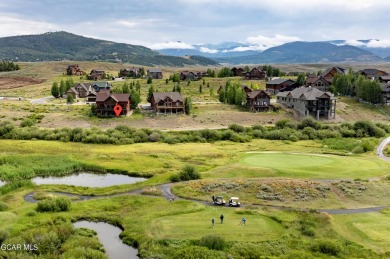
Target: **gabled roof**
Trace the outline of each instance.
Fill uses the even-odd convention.
[[[390,83],[381,83],[380,85],[382,89],[382,92],[390,92]]]
[[[360,74],[364,74],[363,73],[367,75],[378,75],[383,74],[388,75],[388,73],[384,71],[376,69],[370,68],[366,69],[364,69],[359,71]]]
[[[153,93],[153,97],[155,101],[156,102],[160,102],[158,101],[165,100],[168,96],[173,102],[180,101],[178,102],[183,102],[182,96],[181,96],[179,92],[155,92]]]
[[[92,88],[93,87],[96,86],[100,89],[101,88],[111,88],[111,84],[110,84],[107,82],[95,82],[91,83]]]
[[[336,70],[336,73],[341,74],[345,74],[345,69],[340,67],[335,67],[337,66],[333,67],[327,68],[323,73],[322,72],[320,76],[324,77],[331,71],[334,69]]]
[[[76,88],[77,86],[81,86],[84,90],[88,92],[88,90],[89,92],[91,88],[91,84],[89,83],[75,83],[73,87]]]
[[[275,96],[280,97],[288,97],[296,99],[315,100],[319,99],[320,98],[327,98],[334,99],[333,94],[329,92],[324,92],[316,88],[312,87],[299,87],[301,88],[297,88],[292,91],[280,92]]]
[[[72,92],[76,94],[78,94],[78,93],[74,87],[72,87],[65,93],[71,93]]]
[[[105,71],[104,70],[94,69],[90,72],[93,73],[91,72],[100,73],[105,73]]]
[[[151,73],[161,73],[163,72],[159,69],[149,69],[148,72]]]
[[[380,76],[379,79],[383,81],[390,81],[390,76]]]
[[[113,94],[101,93],[100,92],[96,94],[96,102],[103,102],[110,98],[114,99],[117,102],[127,102],[129,99],[130,95],[128,94],[117,94],[111,93]]]
[[[310,76],[306,78],[306,84],[313,84],[320,80],[328,83],[329,84],[332,82],[321,76]]]
[[[264,93],[266,95],[271,98],[271,95],[265,91],[263,90],[253,90],[253,91],[247,94],[247,95],[249,99],[253,99],[257,97],[260,93]]]
[[[282,78],[277,78],[279,79],[274,79],[266,83],[268,85],[278,85],[286,82],[289,81],[292,83],[296,82],[290,79]]]

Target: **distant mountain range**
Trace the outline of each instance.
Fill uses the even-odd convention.
[[[390,48],[378,47],[371,47],[376,44],[370,44],[373,40],[366,40],[354,41],[351,47],[347,41],[339,40],[320,42],[308,42],[296,41],[277,46],[260,45],[254,46],[248,43],[228,42],[217,44],[203,44],[193,45],[186,49],[163,49],[156,51],[146,47],[89,38],[62,31],[34,35],[16,36],[0,38],[0,60],[25,61],[82,60],[94,60],[129,63],[148,66],[158,65],[163,66],[216,65],[223,63],[234,65],[241,64],[301,63],[324,63],[347,62],[376,62],[381,61],[390,62]]]
[[[163,55],[148,48],[141,46],[113,42],[89,38],[62,31],[58,32],[51,32],[38,35],[34,35],[16,36],[0,38],[0,60],[25,61],[43,61],[66,60],[94,60],[118,62],[124,62],[148,66],[158,65],[165,66],[205,65],[214,65],[219,64],[215,61],[204,57],[180,57]]]
[[[348,42],[341,40],[317,42],[303,42],[299,41],[287,43],[276,47],[260,46],[253,46],[244,43],[226,42],[214,45],[210,44],[194,45],[188,49],[162,49],[157,51],[166,55],[184,56],[185,55],[200,55],[214,59],[222,63],[239,64],[279,63],[317,63],[340,62],[367,62],[386,61],[390,60],[390,48],[378,48],[368,47],[367,44],[370,40],[365,40],[357,41],[359,47],[348,45]],[[264,48],[264,51],[250,49],[260,49]]]

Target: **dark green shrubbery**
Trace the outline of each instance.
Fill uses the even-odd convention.
[[[71,203],[70,199],[65,197],[60,197],[58,198],[50,199],[46,199],[39,202],[38,202],[36,211],[37,210],[39,212],[56,212],[67,211],[70,209]]]
[[[186,181],[200,179],[201,177],[201,176],[197,171],[195,167],[188,165],[184,167],[178,174],[171,176],[170,180],[173,182]]]
[[[8,209],[8,205],[4,202],[0,201],[0,211],[4,211]]]
[[[181,249],[174,254],[173,259],[226,259],[226,256],[221,252],[210,250],[209,249],[205,247],[194,246],[190,246]]]
[[[314,243],[310,248],[313,252],[318,252],[329,255],[334,256],[338,256],[342,251],[342,247],[337,241],[328,239],[330,240],[320,240]]]
[[[198,245],[206,247],[211,250],[224,250],[226,247],[226,242],[224,238],[222,237],[217,236],[213,235],[209,235],[201,238]]]

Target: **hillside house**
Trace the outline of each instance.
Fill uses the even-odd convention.
[[[247,80],[264,80],[266,76],[266,71],[264,71],[259,68],[253,68],[251,71],[243,74]]]
[[[251,90],[248,86],[244,85],[240,85],[240,86],[242,90],[246,95],[247,97],[248,93],[252,92],[252,88]]]
[[[198,80],[199,78],[197,74],[193,72],[189,71],[182,71],[180,74],[180,80],[184,81],[189,80]]]
[[[149,69],[147,72],[147,76],[152,78],[153,79],[162,79],[163,75],[161,70],[159,69]]]
[[[90,83],[75,83],[74,86],[69,89],[66,93],[66,95],[72,95],[74,99],[82,98],[86,98],[89,93],[90,95],[90,92],[94,91]]]
[[[152,96],[151,105],[157,114],[172,114],[183,113],[185,112],[185,108],[183,99],[179,92],[155,92]]]
[[[102,70],[93,69],[88,76],[88,79],[91,80],[101,80],[105,78],[106,76],[105,72],[106,71]]]
[[[96,93],[96,115],[101,116],[116,116],[114,109],[115,105],[119,104],[122,108],[120,115],[127,115],[130,111],[130,95],[128,94],[118,94],[110,93],[106,91]]]
[[[141,68],[137,68],[133,67],[133,68],[124,69],[120,69],[118,76],[121,77],[128,77],[137,78],[141,77]]]
[[[390,76],[381,76],[377,79],[379,79],[379,82],[383,83],[387,83],[390,82]]]
[[[95,82],[91,83],[91,85],[92,89],[96,92],[100,92],[100,91],[105,89],[107,90],[111,90],[112,86],[112,85],[107,82]]]
[[[382,103],[385,105],[390,105],[390,81],[386,83],[381,83],[381,87],[382,89],[381,93],[382,97]]]
[[[329,67],[331,68],[327,68],[324,72],[322,72],[320,76],[326,80],[331,83],[332,82],[334,77],[338,74],[346,74],[346,70],[344,68],[338,67]]]
[[[284,89],[289,86],[295,83],[296,82],[290,79],[277,78],[279,79],[274,79],[266,83],[266,90],[267,92],[272,94],[276,94],[282,89]],[[289,89],[290,91],[294,89]]]
[[[386,72],[381,70],[369,68],[370,69],[366,69],[358,71],[358,75],[359,74],[363,75],[366,79],[370,79],[375,80],[379,78],[380,77],[386,76],[390,75]]]
[[[247,101],[246,103],[249,111],[260,112],[264,111],[268,111],[270,106],[271,95],[265,91],[263,90],[253,90],[247,94]]]
[[[69,65],[67,69],[66,68],[67,74],[67,75],[74,76],[79,76],[83,74],[84,72],[80,69],[79,65],[75,64],[76,65]]]
[[[346,72],[347,71],[343,68],[339,67],[332,67],[328,68],[318,76],[309,76],[307,77],[305,82],[305,86],[310,86],[326,92],[329,91],[329,88],[332,83],[334,77],[338,74],[345,74]]]
[[[233,67],[231,70],[231,71],[234,77],[235,76],[243,76],[244,71],[245,73],[244,69],[240,68]]]
[[[294,89],[293,91],[280,92],[276,95],[278,103],[284,104],[293,109],[297,111],[304,116],[312,116],[318,120],[321,118],[327,118],[325,119],[335,118],[336,110],[336,100],[333,95],[333,94],[329,92],[325,92],[313,87],[302,87]]]

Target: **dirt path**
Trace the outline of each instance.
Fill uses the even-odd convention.
[[[383,140],[382,141],[377,148],[377,155],[382,159],[388,162],[390,162],[390,158],[385,156],[383,153],[384,150],[386,146],[390,144],[390,137],[388,137]]]

